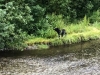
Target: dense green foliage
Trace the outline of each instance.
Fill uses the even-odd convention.
[[[35,36],[39,36],[47,38],[54,38],[55,36],[55,32],[53,32],[53,28],[56,27],[62,28],[69,24],[71,22],[77,22],[75,21],[83,19],[85,15],[89,18],[89,22],[93,23],[95,22],[99,22],[100,20],[100,8],[99,10],[100,5],[100,1],[98,0],[85,0],[87,1],[81,0],[15,0],[0,0],[0,43],[1,41],[0,49],[4,48],[8,48],[21,49],[22,46],[24,46],[24,42],[26,38],[26,35],[31,35],[31,34]]]

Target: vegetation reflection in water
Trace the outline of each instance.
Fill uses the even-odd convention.
[[[76,44],[78,45],[72,44],[74,45],[60,46],[52,47],[51,49],[45,50],[39,50],[21,51],[23,52],[18,51],[0,52],[0,57],[1,55],[0,62],[0,74],[3,75],[99,75],[100,73],[100,62],[99,64],[100,58],[100,46],[99,40],[95,41],[91,41],[87,43],[87,42]]]

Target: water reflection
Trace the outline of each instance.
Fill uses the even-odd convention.
[[[74,43],[73,45],[61,46],[51,47],[50,49],[46,50],[38,50],[22,51],[10,51],[0,52],[0,75],[100,75],[100,44],[99,40],[95,40],[93,41],[80,43],[76,45]]]

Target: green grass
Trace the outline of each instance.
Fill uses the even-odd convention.
[[[76,28],[75,28],[75,26],[72,27],[71,25],[71,27],[70,26],[68,26],[73,29],[70,29],[70,32],[68,32],[67,36],[65,36],[59,39],[58,37],[53,38],[49,38],[35,37],[32,38],[27,40],[25,43],[27,43],[29,45],[37,44],[41,45],[45,44],[43,45],[52,45],[53,46],[66,44],[79,43],[77,42],[92,40],[92,39],[96,39],[100,38],[100,30],[97,28],[93,26],[82,27],[82,28],[79,26],[80,27],[76,26]],[[67,30],[65,31],[69,31],[67,29],[68,27],[64,28]],[[79,31],[82,30],[83,30],[84,28],[84,31]],[[75,31],[75,29],[76,29],[79,29],[77,30]]]
[[[85,41],[92,40],[100,38],[100,23],[96,22],[92,24],[90,24],[88,18],[87,20],[86,15],[83,20],[83,21],[78,22],[80,23],[74,24],[64,25],[63,22],[61,22],[60,20],[59,25],[63,26],[60,28],[65,28],[65,29],[67,32],[67,36],[65,36],[59,39],[56,32],[52,29],[52,28],[45,32],[48,32],[46,34],[46,38],[40,37],[36,37],[30,36],[32,37],[28,39],[25,43],[29,45],[34,45],[35,44],[39,45],[40,48],[48,48],[47,45],[54,46],[68,44],[78,43],[82,41]]]
[[[43,49],[48,49],[50,47],[48,45],[40,44],[42,45],[38,45],[38,47],[40,50]]]

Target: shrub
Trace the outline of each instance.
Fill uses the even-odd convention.
[[[90,22],[93,23],[97,21],[98,22],[100,22],[100,10],[96,10],[98,11],[94,11],[92,15],[90,17]]]
[[[65,25],[62,15],[58,15],[52,14],[50,16],[50,14],[45,17],[48,19],[48,23],[54,28],[56,27],[61,28],[63,28]]]
[[[15,29],[14,25],[10,24],[0,23],[0,40],[1,44],[0,49],[5,49],[3,48],[10,49],[23,49],[24,45],[25,47],[24,40],[25,42],[26,33],[22,33],[21,30],[17,30],[15,33]]]

